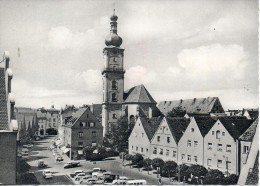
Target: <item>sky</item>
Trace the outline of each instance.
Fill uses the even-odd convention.
[[[118,18],[118,34],[124,39],[121,47],[125,49],[124,63],[126,71],[125,76],[125,90],[142,83],[157,102],[167,100],[186,99],[210,97],[219,97],[224,109],[257,108],[258,104],[258,4],[258,0],[165,0],[161,1],[157,0],[67,0],[0,0],[0,55],[3,55],[4,51],[9,51],[11,60],[10,65],[14,75],[12,82],[12,91],[15,96],[16,106],[20,106],[36,108],[42,107],[49,108],[53,105],[58,109],[68,104],[79,106],[85,104],[102,103],[102,77],[104,41],[110,30],[110,17],[115,7]]]

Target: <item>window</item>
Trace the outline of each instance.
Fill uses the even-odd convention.
[[[132,146],[132,151],[133,149],[133,144]]]
[[[96,131],[92,131],[92,137],[96,137],[97,136],[96,133],[97,135]]]
[[[167,143],[170,143],[170,137],[167,137]]]
[[[194,132],[194,128],[191,128],[191,132]]]
[[[117,119],[117,117],[115,113],[112,115],[113,120],[114,119]]]
[[[91,122],[90,125],[90,127],[95,127],[95,122]]]
[[[220,168],[222,167],[222,160],[218,160],[217,163],[217,167]]]
[[[208,150],[212,150],[212,143],[208,143]]]
[[[207,161],[207,165],[210,166],[211,166],[211,159],[208,159]]]
[[[216,139],[220,139],[220,131],[216,131]]]
[[[214,131],[212,131],[212,135],[214,135]]]
[[[57,124],[53,123],[53,127],[56,127],[56,125]]]
[[[147,153],[149,151],[147,147],[146,150]]]
[[[112,93],[111,100],[112,102],[116,102],[117,101],[117,97],[116,93]]]
[[[79,138],[82,138],[83,136],[83,132],[79,132]]]
[[[83,123],[81,121],[79,126],[82,127],[83,127]]]
[[[92,141],[92,146],[97,146],[96,141]]]
[[[113,62],[117,62],[116,58],[114,56],[113,61]]]
[[[136,151],[138,151],[138,147],[136,145]]]
[[[81,147],[83,147],[83,142],[78,142],[78,146]]]
[[[225,132],[222,132],[222,136],[225,136]]]
[[[222,144],[218,144],[218,149],[216,150],[221,151],[222,151]]]
[[[144,133],[142,133],[142,137],[144,137]]]
[[[160,136],[157,136],[157,142],[160,142]]]
[[[173,151],[173,157],[176,157],[176,151]]]
[[[51,123],[49,123],[49,127],[52,127]]]
[[[158,154],[163,155],[163,149],[161,147],[160,152],[160,153]]]
[[[191,147],[191,141],[189,139],[187,142],[187,147]]]
[[[231,145],[227,145],[226,148],[226,152],[231,152]]]
[[[89,114],[86,115],[88,119],[89,115]]]
[[[198,163],[197,162],[198,160],[197,156],[194,156],[194,162]]]
[[[141,152],[143,152],[143,148],[141,148]]]
[[[166,152],[166,156],[169,156],[169,150],[167,148]]]
[[[188,155],[187,157],[187,161],[189,161],[190,163],[191,159],[191,155]]]
[[[230,161],[226,161],[226,167],[229,171],[231,168],[231,162]]]
[[[154,147],[153,154],[157,154],[157,149],[158,148]]]
[[[197,147],[198,145],[198,141],[194,141],[194,147]]]
[[[117,90],[117,83],[114,79],[112,82],[112,90]]]
[[[53,122],[56,122],[56,120],[57,119],[53,118]]]
[[[185,154],[182,154],[181,156],[181,160],[185,160]]]
[[[248,153],[249,151],[249,146],[245,146],[247,145],[243,146],[243,153]]]

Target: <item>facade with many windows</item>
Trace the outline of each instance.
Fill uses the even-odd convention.
[[[103,128],[101,124],[97,118],[91,111],[89,107],[85,107],[87,108],[80,108],[75,112],[73,112],[71,116],[67,118],[65,122],[62,126],[64,134],[62,135],[63,137],[64,138],[60,140],[64,143],[62,145],[66,147],[69,151],[65,149],[64,150],[68,153],[69,157],[74,158],[84,154],[82,154],[82,151],[83,147],[90,146],[101,146],[103,142]]]
[[[219,118],[207,134],[204,139],[204,167],[211,169],[218,169],[223,172],[227,174],[239,174],[240,170],[240,147],[238,137],[250,126],[251,123],[246,120],[242,119]]]
[[[164,161],[171,160],[178,162],[178,143],[189,122],[189,119],[183,118],[170,118],[164,117],[160,124],[151,141],[151,158],[160,158],[164,160]]]
[[[192,117],[190,122],[179,142],[178,145],[179,149],[178,153],[179,157],[181,157],[178,162],[179,164],[183,163],[188,164],[195,164],[204,165],[203,155],[204,149],[204,137],[206,134],[208,132],[215,122],[211,117]]]

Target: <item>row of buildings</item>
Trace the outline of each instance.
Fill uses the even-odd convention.
[[[244,117],[223,117],[201,116],[194,116],[190,118],[179,117],[173,118],[168,117],[150,118],[138,118],[138,119],[129,138],[129,153],[132,154],[140,153],[147,158],[160,158],[165,161],[170,160],[174,161],[180,164],[184,163],[189,165],[192,164],[198,164],[210,169],[218,169],[225,173],[232,173],[238,175],[241,169],[246,162],[248,154],[250,150],[252,139],[255,133],[258,120],[249,120]]]

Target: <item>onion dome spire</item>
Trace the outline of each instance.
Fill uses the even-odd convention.
[[[110,18],[111,22],[110,23],[111,26],[110,33],[106,38],[105,40],[105,44],[108,46],[111,46],[120,47],[120,46],[122,43],[122,39],[117,33],[117,21],[118,17],[115,14],[115,8],[113,14]]]

